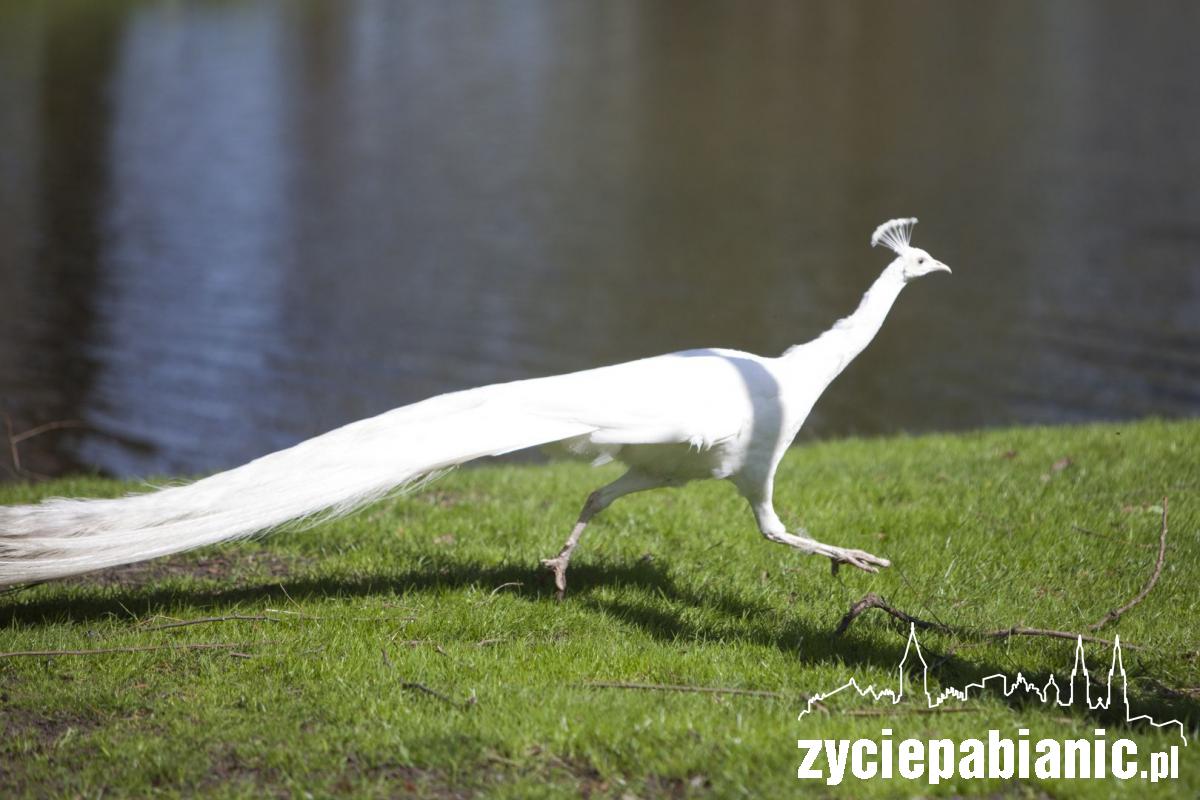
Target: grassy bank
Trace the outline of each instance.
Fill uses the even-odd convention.
[[[830,635],[850,604],[870,590],[915,615],[969,628],[1021,625],[1079,631],[1138,593],[1156,562],[1163,495],[1170,497],[1170,533],[1162,575],[1146,600],[1094,635],[1140,645],[1124,652],[1134,712],[1186,719],[1190,741],[1200,723],[1200,467],[1200,422],[1144,423],[825,443],[797,449],[784,460],[776,490],[780,515],[820,539],[889,556],[896,566],[874,577],[847,568],[831,578],[828,563],[766,543],[730,486],[714,483],[632,497],[613,506],[588,531],[572,565],[568,598],[558,605],[537,561],[556,552],[586,493],[616,472],[579,465],[503,466],[458,471],[414,496],[389,501],[332,524],[0,595],[0,651],[148,649],[90,654],[0,657],[0,794],[7,796],[175,794],[260,797],[264,794],[482,796],[783,796],[799,793],[887,796],[909,793],[1072,797],[1143,796],[1149,787],[1134,781],[976,782],[943,785],[851,780],[839,790],[797,782],[798,738],[875,736],[889,726],[897,738],[972,737],[1029,727],[1033,737],[1075,738],[1102,726],[1147,748],[1179,743],[1178,734],[1123,723],[1123,716],[982,695],[961,712],[917,713],[924,701],[890,707],[842,695],[828,702],[829,711],[796,720],[806,694],[835,687],[848,678],[893,686],[907,631],[877,610],[861,617],[840,639]],[[991,673],[1069,673],[1074,643],[1045,637],[977,642],[961,634],[927,633],[921,639],[931,663],[930,687],[959,686]],[[18,503],[52,495],[117,495],[133,487],[114,482],[78,479],[0,489],[0,503]],[[1179,781],[1154,789],[1194,797],[1200,788],[1195,741],[1181,755]],[[761,695],[602,687],[599,681],[763,690]],[[1088,645],[1093,675],[1104,679],[1110,649]]]

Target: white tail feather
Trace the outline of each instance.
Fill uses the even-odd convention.
[[[529,412],[520,400],[520,382],[442,395],[351,424],[225,472],[185,485],[117,499],[51,499],[35,505],[0,508],[0,586],[46,580],[153,558],[268,531],[290,521],[319,514],[340,515],[393,492],[414,488],[440,471],[471,460],[587,434],[594,429],[577,422]]]

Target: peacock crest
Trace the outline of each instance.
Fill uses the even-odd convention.
[[[918,222],[917,218],[896,218],[883,223],[876,228],[871,237],[871,246],[877,246],[884,245],[898,254],[902,254],[904,248],[909,246],[913,226]]]

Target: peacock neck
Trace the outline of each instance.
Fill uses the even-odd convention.
[[[793,355],[809,357],[816,356],[833,367],[830,381],[846,367],[875,337],[904,285],[902,274],[897,264],[893,263],[884,271],[863,296],[856,310],[848,316],[837,321],[833,327],[808,344],[789,350],[785,357]]]

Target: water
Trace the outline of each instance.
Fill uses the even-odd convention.
[[[907,288],[879,338],[820,401],[802,437],[1198,413],[1200,400],[1200,8],[1195,3],[757,3],[563,2],[36,3],[0,1],[0,405],[17,432],[51,420],[79,420],[85,427],[51,431],[18,444],[23,467],[42,474],[83,467],[125,476],[184,473],[227,467],[343,423],[443,391],[707,345],[774,353],[817,334],[852,307],[888,258],[865,241],[876,223],[896,215],[919,215],[914,241],[956,269]]]

